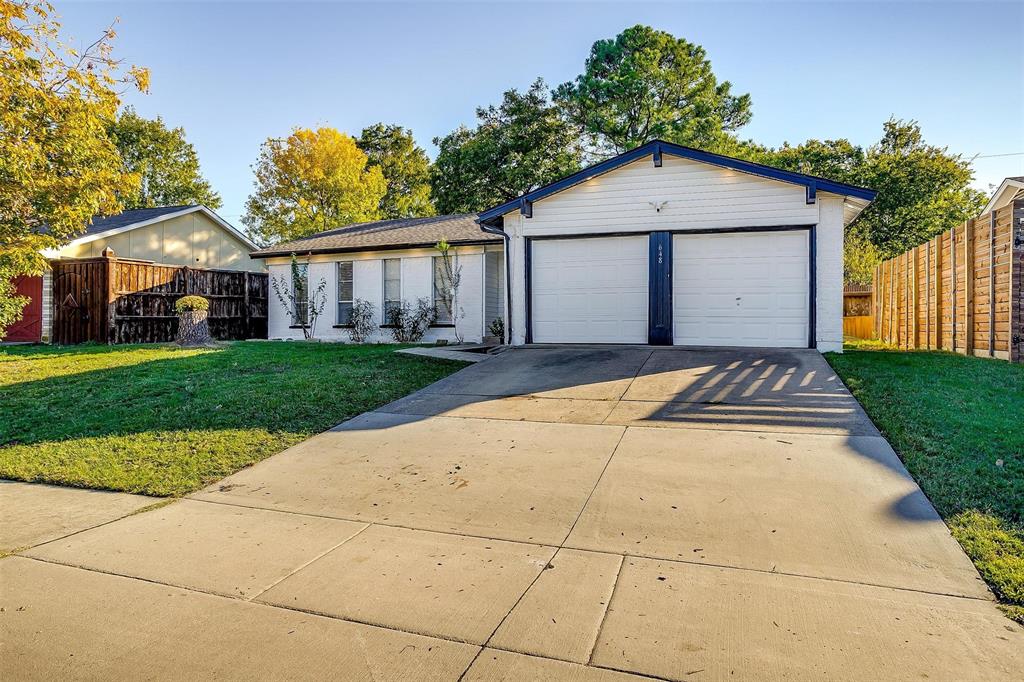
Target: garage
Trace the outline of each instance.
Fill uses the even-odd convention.
[[[809,341],[810,307],[809,230],[679,235],[673,236],[673,343],[677,345],[780,347],[806,347]]]
[[[648,235],[638,236],[565,239],[538,239],[531,242],[532,341],[536,343],[610,343],[645,344],[648,338]]]
[[[877,196],[875,190],[673,144],[655,139],[481,212],[476,219],[482,230],[505,239],[508,277],[507,330],[509,344],[550,343],[605,343],[695,346],[814,348],[824,353],[843,350],[842,318],[844,233]]]

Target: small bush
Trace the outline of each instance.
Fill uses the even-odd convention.
[[[503,318],[497,317],[490,323],[488,331],[491,335],[499,338],[499,340],[504,340],[505,331]]]
[[[374,325],[375,308],[374,304],[368,301],[361,299],[356,299],[353,302],[350,320],[351,327],[349,331],[351,339],[354,343],[365,343],[374,331],[375,323]]]
[[[437,310],[428,298],[419,298],[415,308],[407,301],[403,301],[397,306],[387,311],[387,321],[391,328],[391,332],[395,341],[401,343],[415,343],[422,339],[429,326],[437,320]]]
[[[175,303],[175,309],[179,314],[188,311],[207,311],[209,308],[209,301],[201,296],[189,295],[178,299]]]

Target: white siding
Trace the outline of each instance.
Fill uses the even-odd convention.
[[[431,249],[367,252],[313,256],[310,261],[309,278],[311,290],[323,279],[326,283],[326,305],[315,330],[316,338],[331,341],[350,341],[349,330],[335,326],[337,322],[337,261],[353,260],[354,297],[372,302],[375,309],[377,329],[369,341],[375,343],[393,342],[389,328],[381,329],[383,300],[383,259],[394,258],[401,259],[402,299],[415,305],[418,298],[432,299],[432,259],[437,252]],[[466,342],[480,342],[484,333],[483,250],[479,247],[461,247],[456,251],[463,271],[457,307],[461,314],[457,324]],[[278,301],[271,286],[268,337],[272,339],[303,339],[302,329],[290,329],[290,314]],[[449,327],[435,327],[428,330],[422,341],[428,343],[441,339],[455,342],[455,330]],[[273,259],[269,264],[270,278],[289,277],[290,263],[288,259]]]
[[[686,159],[665,155],[662,168],[655,168],[649,156],[539,201],[533,205],[533,217],[522,222],[525,236],[600,232],[676,230],[703,228],[809,224],[817,221],[817,206],[807,203],[804,187],[771,180]],[[657,212],[650,202],[668,202]]]

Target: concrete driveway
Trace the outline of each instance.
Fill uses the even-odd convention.
[[[574,348],[520,348],[471,366],[413,395],[333,429],[176,503],[43,544],[2,561],[4,666],[18,677],[235,677],[383,679],[630,679],[633,675],[665,680],[824,679],[1014,679],[1024,674],[1024,632],[998,612],[977,573],[893,452],[818,353],[812,351]]]

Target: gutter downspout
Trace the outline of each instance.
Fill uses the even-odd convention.
[[[504,251],[503,255],[505,263],[506,287],[506,307],[508,320],[507,321],[505,332],[506,338],[502,341],[507,345],[511,345],[512,331],[512,306],[511,267],[509,267],[509,255],[511,247],[511,237],[502,229],[495,227],[489,226],[478,220],[481,230],[487,233],[498,235],[502,237],[504,241]]]

